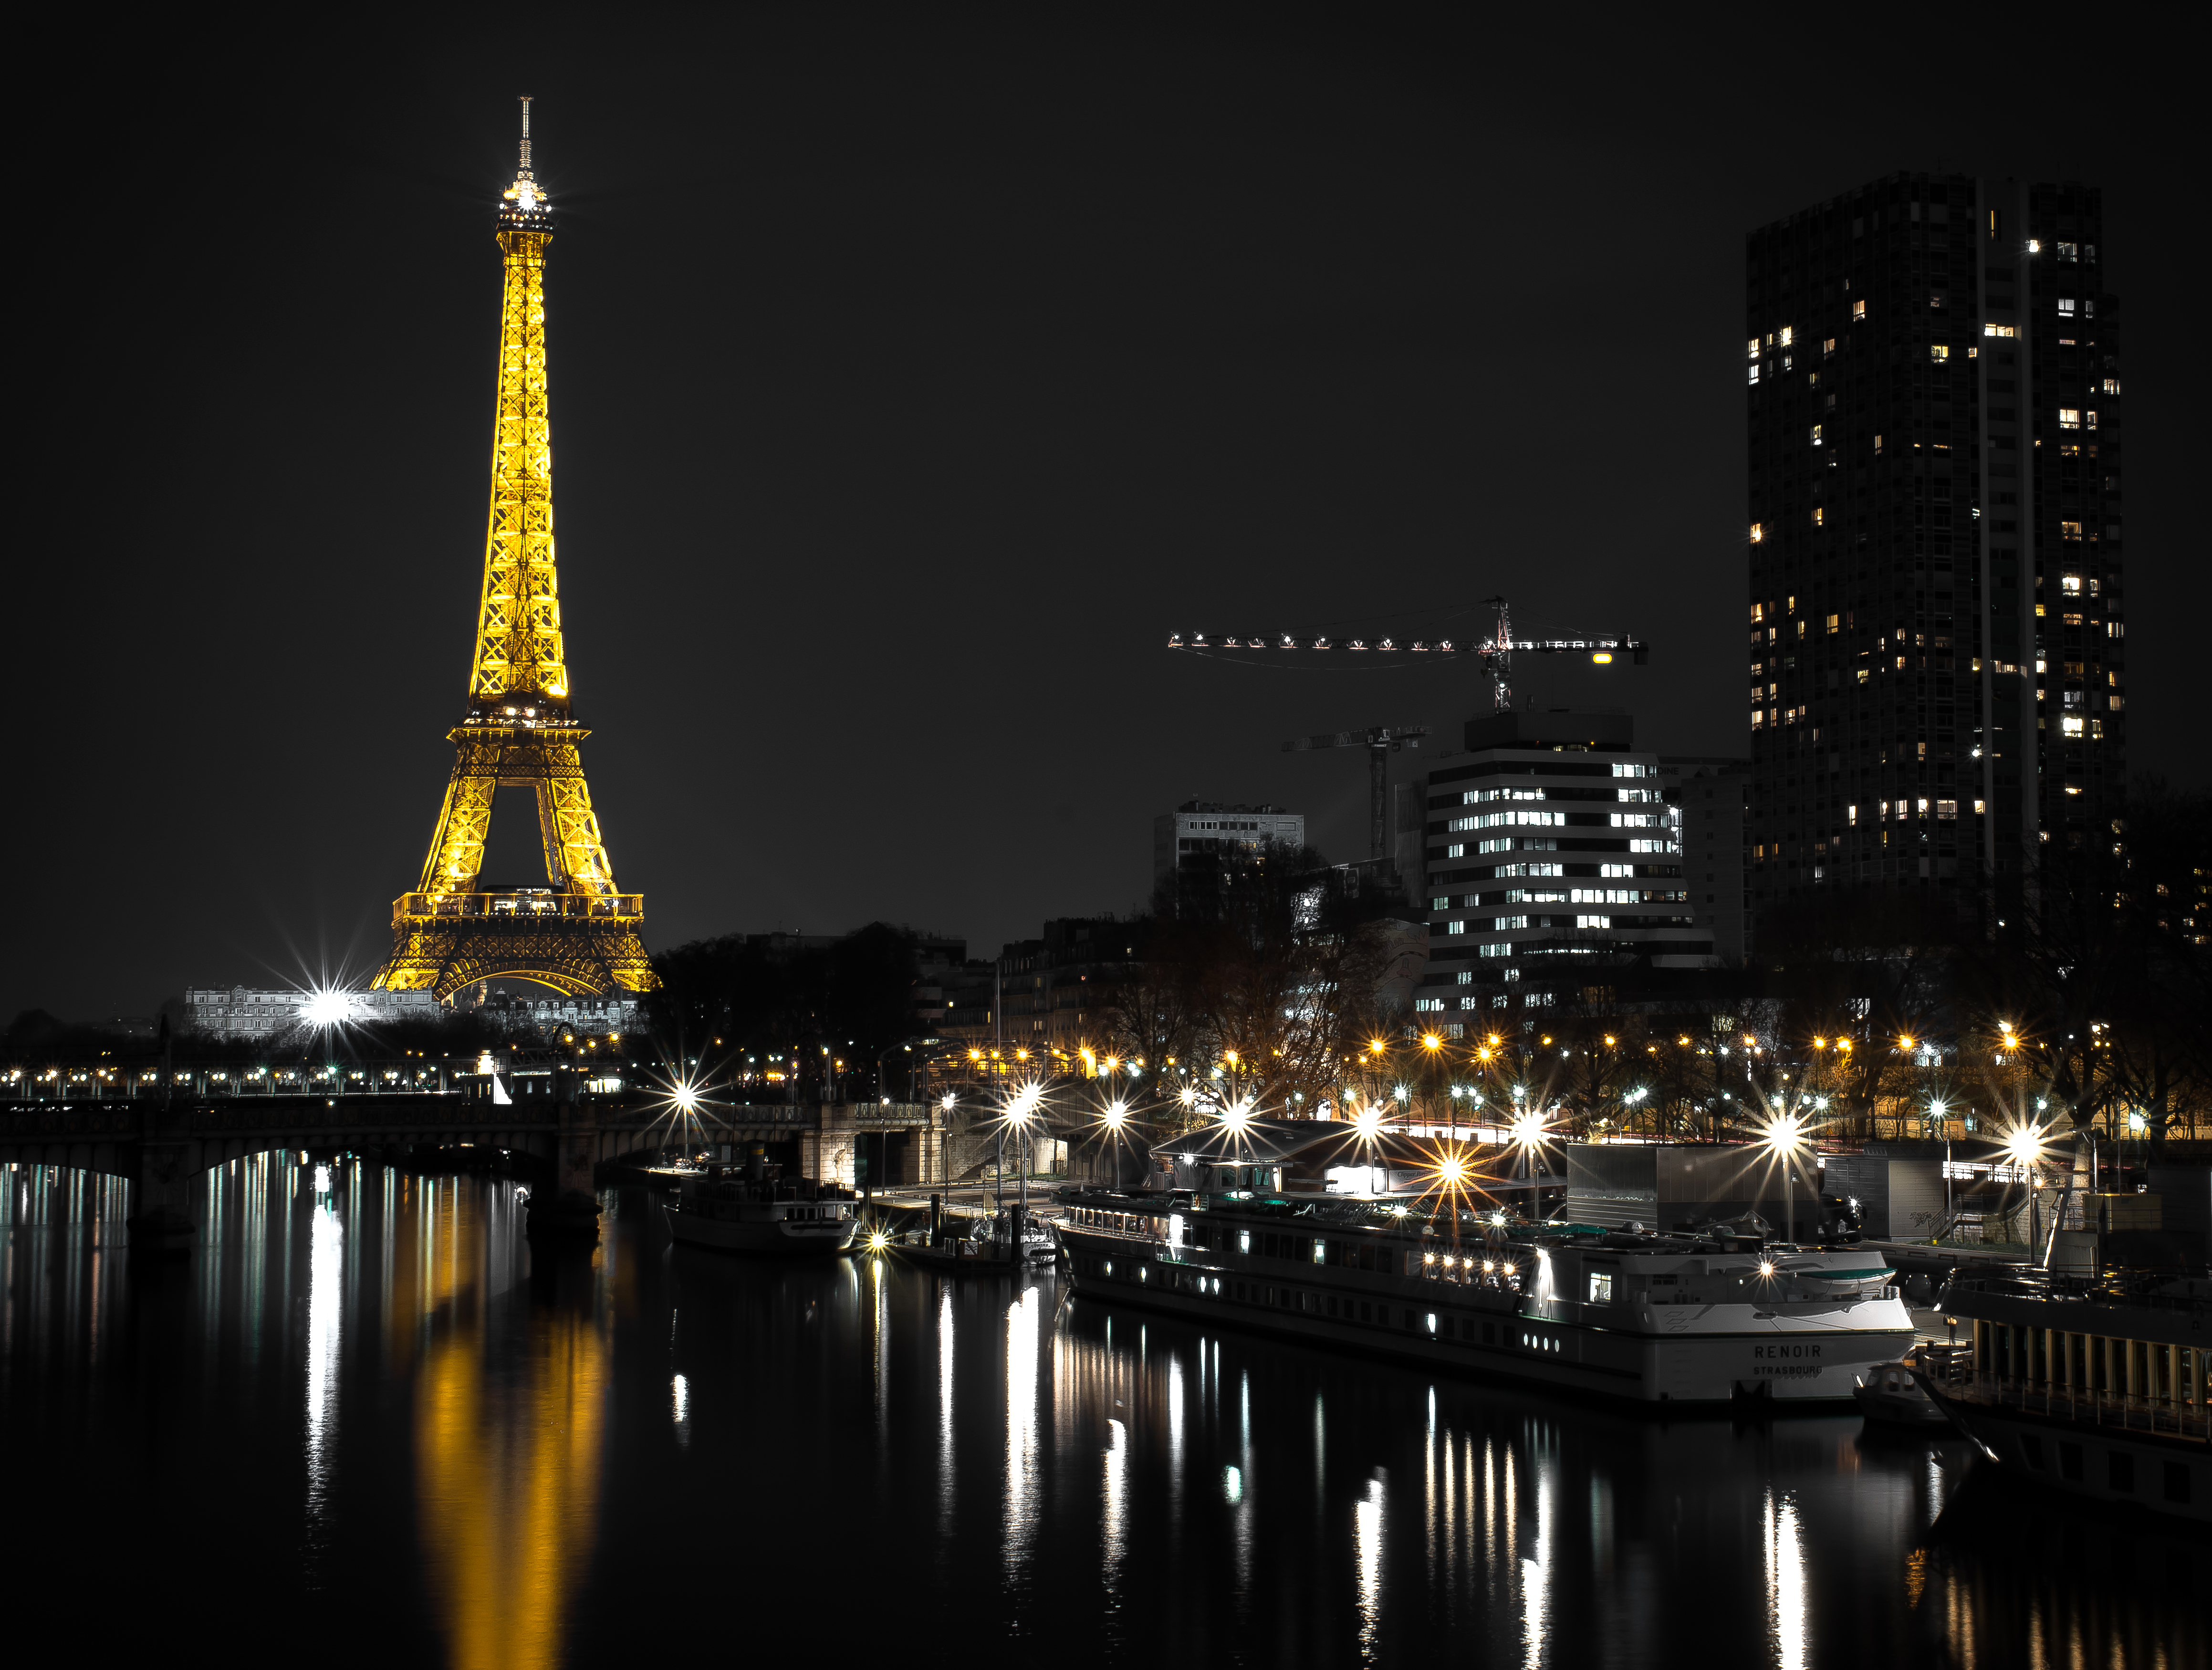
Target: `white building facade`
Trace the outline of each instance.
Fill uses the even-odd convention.
[[[229,988],[188,988],[185,995],[187,1029],[204,1035],[263,1039],[333,1024],[387,1023],[404,1019],[435,1019],[445,1011],[431,992],[265,990],[235,987]]]

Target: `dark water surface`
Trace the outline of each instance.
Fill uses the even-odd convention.
[[[610,1192],[604,1244],[586,1255],[532,1256],[512,1184],[344,1164],[324,1169],[266,1155],[210,1176],[204,1242],[186,1261],[132,1265],[123,1253],[121,1185],[52,1169],[1,1173],[0,1461],[9,1655],[38,1643],[93,1663],[127,1652],[242,1662],[517,1665],[847,1661],[856,1665],[1302,1665],[2187,1666],[2206,1663],[2209,1539],[2051,1499],[1980,1463],[1963,1442],[1887,1438],[1842,1414],[1759,1422],[1648,1419],[1067,1298],[1054,1280],[952,1279],[861,1260],[783,1266],[673,1249],[647,1196]]]

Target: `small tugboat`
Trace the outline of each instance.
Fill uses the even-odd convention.
[[[1931,1400],[1915,1378],[1912,1365],[1901,1361],[1873,1363],[1860,1373],[1853,1396],[1862,1413],[1869,1421],[1912,1427],[1947,1427],[1951,1424],[1948,1415]]]
[[[786,1182],[775,1175],[780,1169],[756,1159],[747,1165],[708,1165],[681,1175],[677,1201],[663,1206],[672,1236],[678,1243],[720,1250],[785,1254],[830,1254],[849,1251],[860,1223],[852,1210],[853,1193],[838,1186],[799,1180]]]

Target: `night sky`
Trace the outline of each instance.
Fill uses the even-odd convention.
[[[1170,629],[1468,632],[1501,590],[1524,629],[1628,629],[1656,646],[1645,669],[1523,664],[1538,701],[1627,706],[1644,742],[1671,752],[1743,753],[1742,237],[1751,227],[1899,167],[2081,178],[2105,186],[2109,274],[2124,301],[2131,763],[2197,786],[2210,782],[2190,677],[2212,585],[2183,493],[2207,446],[2200,160],[2148,38],[2106,61],[2087,21],[2051,33],[2049,58],[1991,56],[1961,14],[1886,37],[1878,9],[1812,31],[1621,32],[1590,13],[1550,35],[1425,21],[1443,15],[1048,9],[1006,14],[809,9],[504,12],[504,30],[381,8],[327,35],[179,13],[161,33],[52,33],[16,58],[14,536],[7,570],[11,874],[0,1019],[34,1005],[76,1019],[147,1012],[187,985],[370,974],[389,947],[389,902],[417,878],[453,755],[481,572],[500,279],[491,207],[514,171],[515,94],[533,94],[538,172],[561,217],[548,275],[556,496],[567,648],[595,801],[622,886],[646,894],[649,944],[772,926],[837,932],[878,917],[965,937],[979,956],[1058,915],[1129,908],[1149,890],[1151,818],[1188,796],[1287,804],[1333,859],[1365,855],[1364,756],[1280,753],[1291,736],[1379,722],[1453,724],[1485,705],[1477,665],[1302,673],[1200,662],[1162,649]]]

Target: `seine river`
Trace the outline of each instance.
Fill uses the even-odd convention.
[[[861,1259],[785,1266],[673,1250],[651,1198],[609,1192],[604,1242],[589,1254],[533,1256],[513,1184],[347,1163],[321,1169],[282,1155],[236,1163],[210,1178],[204,1244],[187,1260],[133,1266],[123,1253],[121,1185],[69,1170],[6,1172],[0,1325],[0,1486],[5,1489],[6,1636],[16,1661],[419,1665],[720,1664],[1427,1666],[2185,1666],[2206,1663],[2211,1539],[2040,1497],[1978,1460],[1966,1445],[1869,1433],[1855,1416],[1656,1421],[1072,1299],[1054,1279],[948,1278]]]

